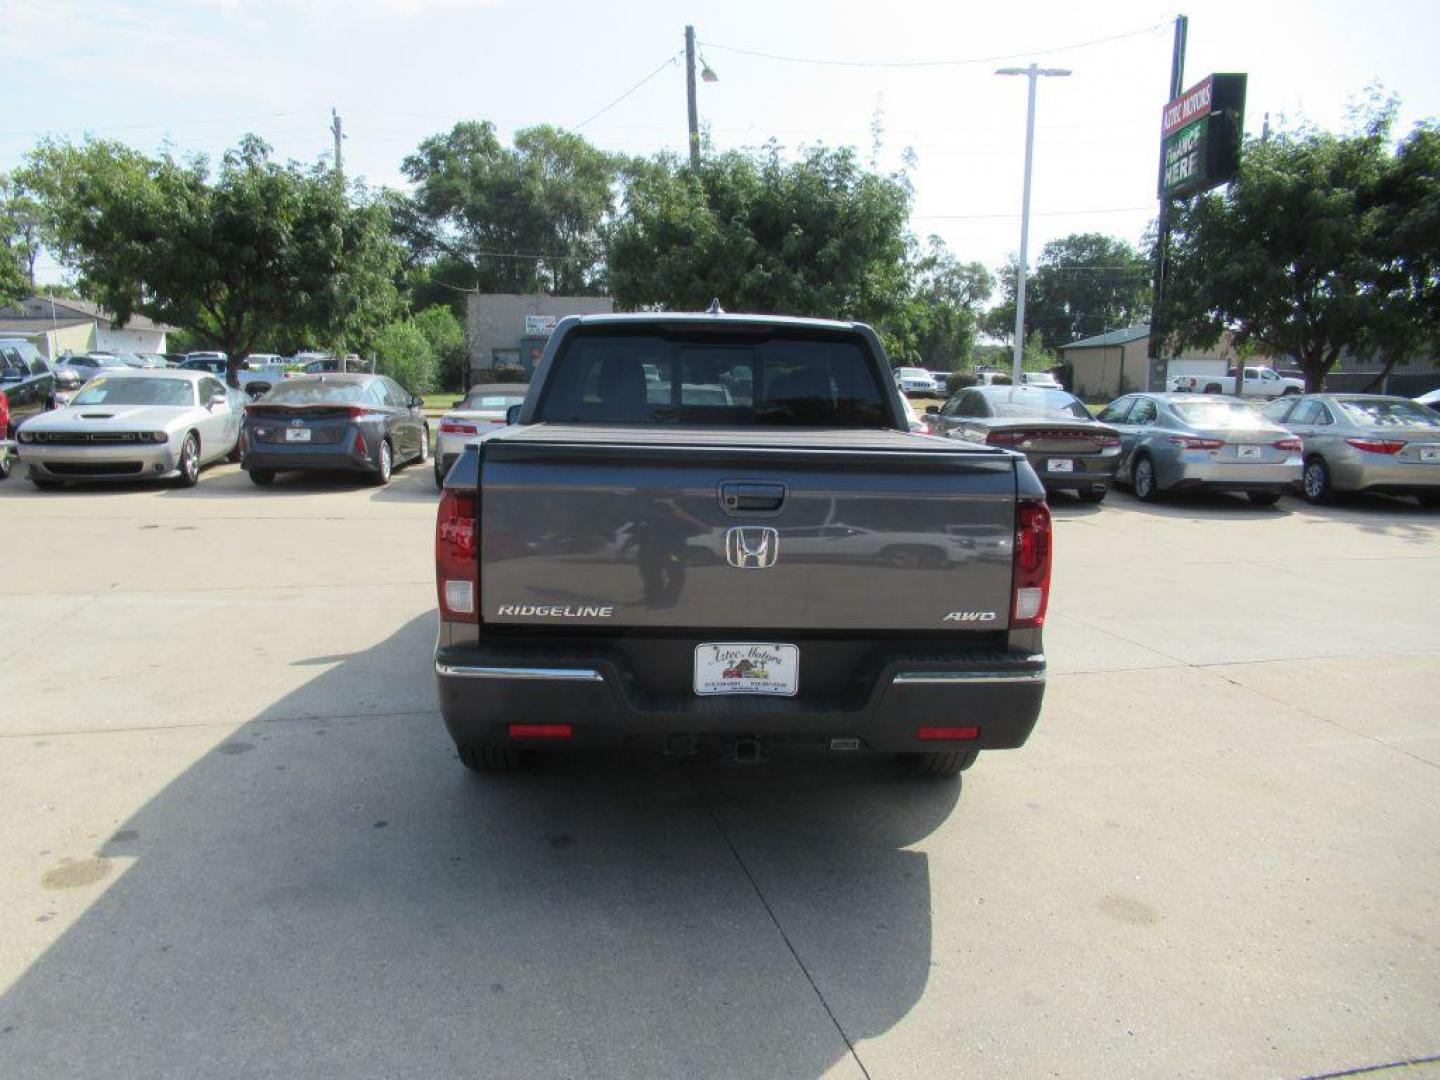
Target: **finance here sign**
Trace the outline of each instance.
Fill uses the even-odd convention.
[[[1208,77],[1165,105],[1162,114],[1162,159],[1159,193],[1162,198],[1181,198],[1212,188],[1233,179],[1238,166],[1243,124],[1246,76],[1242,74],[1215,74]]]

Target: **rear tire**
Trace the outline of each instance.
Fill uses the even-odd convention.
[[[457,755],[463,766],[470,771],[489,775],[514,773],[520,771],[525,763],[520,751],[504,745],[486,744],[468,745],[457,745]]]
[[[977,757],[978,751],[963,751],[953,750],[912,753],[902,754],[916,774],[928,776],[956,776],[971,766]]]
[[[434,466],[434,474],[435,484],[437,489],[444,489],[445,473],[438,459],[437,459]]]
[[[422,426],[421,440],[419,452],[416,462],[423,463],[427,461],[430,455],[430,441],[428,423]]]
[[[387,438],[380,447],[378,467],[372,472],[370,478],[372,483],[377,486],[383,486],[388,484],[393,474],[394,460],[394,453],[390,442]]]
[[[1108,488],[1102,488],[1097,490],[1080,491],[1076,493],[1079,501],[1092,504],[1097,504],[1102,503],[1108,493]]]
[[[1302,477],[1303,494],[1307,501],[1316,505],[1323,505],[1332,501],[1334,493],[1328,466],[1322,458],[1315,456],[1306,460]]]
[[[11,458],[8,453],[0,454],[0,481],[8,479],[13,467],[13,463]]]
[[[1135,496],[1142,502],[1152,502],[1158,500],[1159,492],[1153,462],[1148,455],[1142,455],[1137,458],[1132,467],[1132,485]]]
[[[1251,504],[1260,507],[1267,507],[1275,505],[1281,497],[1281,493],[1273,491],[1250,491],[1245,494]]]
[[[276,474],[274,470],[266,469],[251,469],[247,470],[250,480],[258,486],[268,486],[272,484],[276,478]]]

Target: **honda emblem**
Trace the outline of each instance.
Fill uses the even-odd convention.
[[[725,534],[726,560],[734,567],[744,569],[766,569],[772,567],[778,559],[779,545],[778,531],[770,527],[731,527]]]

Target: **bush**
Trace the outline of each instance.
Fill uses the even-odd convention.
[[[977,385],[978,379],[972,372],[955,372],[947,375],[946,386],[947,396],[952,395],[964,389]]]
[[[426,335],[413,319],[388,324],[380,331],[375,342],[377,356],[376,371],[393,378],[411,394],[425,394],[436,389],[438,365],[436,355]]]
[[[478,369],[472,373],[472,385],[516,383],[524,384],[530,381],[523,369],[518,367],[497,367]]]
[[[410,321],[425,335],[437,364],[437,376],[444,388],[458,390],[463,387],[465,370],[468,360],[464,330],[460,321],[449,307],[444,305],[434,305],[416,314]]]

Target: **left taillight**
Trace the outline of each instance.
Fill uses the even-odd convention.
[[[440,617],[444,621],[478,622],[478,552],[475,492],[444,489],[437,512],[435,541],[437,588]]]
[[[1273,444],[1274,448],[1285,451],[1290,451],[1297,452],[1303,450],[1303,444],[1301,439],[1297,438],[1282,438]]]
[[[1019,503],[1017,517],[1011,628],[1037,628],[1043,626],[1048,600],[1052,558],[1052,530],[1050,513],[1046,504],[1039,500],[1026,500]]]
[[[9,421],[9,403],[8,396],[2,391],[0,391],[0,438],[5,438],[8,431]]]

